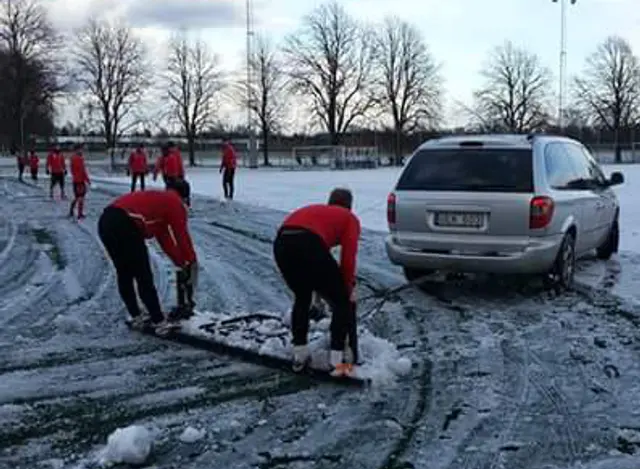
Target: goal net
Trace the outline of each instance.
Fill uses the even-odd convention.
[[[313,146],[300,146],[292,148],[290,161],[285,166],[291,169],[331,169],[335,170],[363,168],[377,168],[380,163],[377,147],[350,147],[339,145],[317,145]]]

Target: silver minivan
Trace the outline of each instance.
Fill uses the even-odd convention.
[[[619,202],[611,187],[624,182],[623,174],[615,171],[608,180],[586,147],[571,138],[547,135],[466,135],[439,138],[425,142],[409,157],[387,202],[387,217],[390,233],[386,240],[387,255],[392,262],[403,267],[407,279],[414,280],[435,271],[510,274],[541,274],[547,286],[562,289],[570,287],[573,281],[576,259],[595,250],[600,259],[607,259],[619,249]]]

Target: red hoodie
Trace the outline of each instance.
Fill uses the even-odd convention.
[[[162,249],[166,253],[176,266],[181,267],[196,261],[196,256],[187,225],[187,211],[179,195],[173,190],[162,191],[154,190],[129,193],[117,198],[111,205],[125,210],[134,221],[147,239],[156,238]]]
[[[46,166],[48,171],[52,174],[63,174],[66,170],[66,166],[64,156],[61,152],[55,151],[49,153],[47,157],[47,161]]]
[[[355,284],[356,272],[356,259],[361,228],[359,220],[351,210],[336,205],[318,204],[312,204],[294,211],[286,217],[281,227],[301,228],[309,230],[322,238],[327,248],[330,249],[336,246],[341,246],[341,270],[350,295]]]
[[[29,165],[31,169],[38,169],[39,163],[39,158],[35,152],[31,152],[30,156],[29,157]]]
[[[236,169],[237,165],[237,159],[236,152],[233,146],[229,143],[224,143],[222,150],[223,155],[222,156],[221,168],[228,169]]]
[[[76,153],[71,156],[70,161],[70,166],[72,178],[72,183],[91,183],[86,169],[84,157],[82,153]]]
[[[171,149],[164,162],[164,174],[169,177],[173,177],[184,178],[184,169],[181,155],[179,149]]]
[[[132,152],[129,158],[129,169],[132,174],[145,174],[147,171],[147,157],[145,152],[141,149],[137,149]]]

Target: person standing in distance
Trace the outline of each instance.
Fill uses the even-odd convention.
[[[225,199],[232,200],[234,195],[234,180],[237,163],[237,154],[235,149],[229,140],[230,139],[225,139],[222,149],[222,158],[219,172],[223,174],[222,180],[224,195]]]
[[[74,198],[70,205],[69,214],[70,219],[74,216],[74,210],[77,206],[79,220],[84,218],[84,202],[87,190],[87,185],[91,184],[86,168],[84,156],[82,150],[82,144],[77,144],[74,149],[75,151],[70,160],[70,165]]]
[[[60,186],[61,199],[66,199],[64,186],[65,180],[65,176],[67,173],[65,159],[59,145],[56,145],[52,151],[48,154],[46,162],[46,174],[50,175],[50,198],[53,199],[53,192],[56,185]]]
[[[275,262],[287,285],[295,295],[291,321],[293,340],[293,370],[299,372],[306,366],[310,358],[308,346],[309,313],[313,292],[317,292],[332,308],[330,364],[333,376],[350,375],[354,364],[358,363],[358,347],[355,294],[356,259],[361,228],[360,221],[352,211],[353,195],[348,189],[336,188],[331,193],[327,204],[312,204],[295,210],[286,217],[278,231],[273,247]],[[331,248],[341,246],[340,266],[331,254]]]
[[[148,170],[147,156],[145,151],[144,144],[140,143],[134,151],[130,155],[128,165],[128,170],[131,176],[131,192],[135,191],[137,181],[140,180],[140,190],[145,191],[145,176]]]
[[[188,192],[188,183],[184,181],[176,181],[166,190],[152,190],[132,192],[119,197],[104,209],[98,223],[98,232],[101,240],[116,269],[118,290],[131,318],[131,324],[134,329],[145,329],[150,324],[157,335],[165,336],[171,332],[173,325],[162,311],[154,282],[145,239],[155,238],[164,252],[180,270],[180,278],[191,291],[195,290],[198,268],[197,258],[187,224],[188,220],[185,196]],[[134,287],[134,281],[141,299],[150,317],[143,316],[139,306]]]

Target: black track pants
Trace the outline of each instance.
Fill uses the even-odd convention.
[[[317,292],[332,307],[331,334],[331,349],[343,351],[348,336],[350,346],[357,360],[357,339],[355,310],[350,303],[348,291],[338,264],[319,236],[306,230],[290,229],[282,229],[274,243],[274,254],[276,263],[288,286],[295,295],[292,318],[293,345],[306,345],[308,340],[309,314],[313,291]]]
[[[103,212],[98,222],[98,233],[116,269],[118,289],[130,315],[135,317],[140,315],[140,310],[136,296],[134,285],[135,281],[141,299],[150,315],[153,322],[157,323],[164,319],[154,282],[149,259],[148,250],[143,236],[139,229],[123,209],[108,206]]]
[[[229,199],[233,199],[234,193],[234,184],[235,168],[225,168],[223,171],[223,189],[225,198]]]

